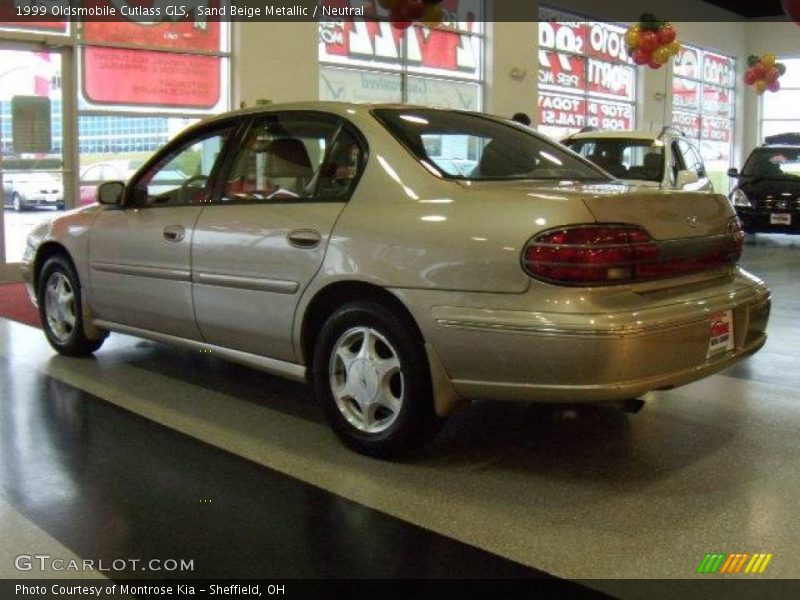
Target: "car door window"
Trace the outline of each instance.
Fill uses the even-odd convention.
[[[232,126],[214,131],[206,132],[169,152],[138,178],[134,185],[134,204],[148,206],[171,206],[209,202],[214,185],[212,176],[226,142],[235,133]]]
[[[702,163],[698,153],[684,140],[678,140],[677,143],[683,162],[685,169],[693,171],[697,174],[698,178],[704,176],[704,171]]]
[[[362,166],[363,150],[353,136],[345,131],[342,124],[334,119],[304,114],[270,115],[255,123],[248,135],[242,149],[234,159],[220,198],[221,202],[292,201],[328,199],[342,199],[347,197]]]

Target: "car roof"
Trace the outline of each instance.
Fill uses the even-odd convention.
[[[429,110],[453,111],[449,109],[441,109],[428,106],[397,103],[361,103],[326,101],[308,101],[304,102],[292,102],[253,106],[230,111],[210,117],[202,122],[207,123],[231,118],[283,111],[316,111],[327,112],[344,116],[370,111],[374,109]],[[457,111],[461,113],[470,111]]]
[[[680,135],[673,132],[668,132],[662,135],[662,132],[638,130],[629,131],[609,130],[596,130],[577,133],[567,137],[565,141],[582,139],[603,138],[655,140],[661,137]]]

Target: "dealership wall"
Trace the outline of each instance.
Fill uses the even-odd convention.
[[[319,97],[317,27],[314,23],[245,23],[235,25],[235,54],[234,105],[244,100],[250,106],[260,98],[275,102],[314,100]],[[731,14],[708,5],[708,18],[720,21],[674,23],[683,42],[737,56],[736,115],[734,161],[739,164],[750,149],[758,143],[758,98],[751,89],[744,89],[740,82],[748,54],[772,51],[783,57],[800,55],[800,28],[790,23],[781,23],[733,20]],[[534,3],[529,21],[489,23],[487,27],[484,109],[490,113],[508,115],[521,110],[532,115],[536,112],[538,23],[534,19],[539,7]],[[640,128],[660,127],[671,115],[671,68],[658,70],[640,69],[637,123]],[[598,12],[597,4],[588,0],[568,0],[557,4],[590,17]],[[692,0],[675,0],[684,3]]]

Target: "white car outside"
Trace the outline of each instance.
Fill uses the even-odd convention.
[[[584,131],[571,135],[561,142],[568,147],[594,163],[621,181],[639,186],[671,190],[714,192],[713,185],[707,174],[701,155],[694,143],[679,131],[672,128],[665,128],[659,132],[649,131]]]

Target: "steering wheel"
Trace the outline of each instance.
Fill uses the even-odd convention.
[[[200,174],[189,177],[182,183],[179,189],[179,200],[182,204],[198,200],[193,199],[191,195],[204,188],[209,178],[207,175]],[[202,186],[194,185],[201,182],[202,182]]]

